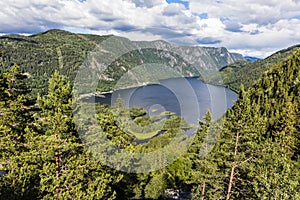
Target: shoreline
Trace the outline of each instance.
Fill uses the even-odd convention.
[[[164,81],[172,79],[181,79],[183,78],[188,79],[197,78],[198,80],[203,82],[204,84],[205,82],[199,79],[199,76],[192,76],[190,77],[173,77],[165,79],[159,79],[158,82],[143,82],[142,84],[134,86],[118,88],[118,89],[108,91],[104,92],[95,92],[95,94],[99,95],[112,94],[112,93],[117,91],[124,90],[133,89],[146,86],[156,85],[160,85],[161,82]]]
[[[200,81],[206,84],[213,86],[219,87],[223,87],[232,91],[238,95],[239,91],[237,91],[225,85],[209,83],[204,80],[199,76],[192,76],[190,77],[174,77],[165,79],[161,79],[157,80],[159,81],[158,83],[148,82],[144,82],[141,84],[135,86],[125,87],[121,87],[117,89],[108,91],[100,92],[96,92],[85,94],[80,95],[80,99],[95,97],[105,98],[106,97],[105,95],[113,94],[115,92],[123,90],[127,90],[136,89],[142,87],[150,86],[155,85],[159,85],[162,83],[160,82],[166,81],[172,79],[180,79],[184,78],[187,79],[191,79],[195,78]]]

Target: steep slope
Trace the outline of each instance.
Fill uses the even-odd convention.
[[[297,50],[286,59],[271,67],[245,94],[240,96],[239,102],[234,106],[232,114],[235,123],[231,123],[232,120],[229,113],[228,123],[232,134],[239,137],[238,152],[235,156],[240,158],[240,163],[244,163],[248,159],[252,159],[246,164],[241,164],[234,173],[240,175],[233,175],[235,182],[231,185],[236,185],[235,188],[242,192],[245,188],[238,186],[245,184],[244,179],[252,180],[252,183],[244,186],[249,187],[248,194],[251,194],[251,188],[255,194],[255,199],[263,199],[267,198],[282,199],[300,199],[300,184],[299,177],[300,173],[299,166],[300,144],[300,118],[299,114],[300,106],[300,50]],[[232,126],[233,124],[241,125],[240,134],[238,129]],[[233,137],[232,143],[236,142],[236,137]],[[236,191],[237,197],[239,196],[238,191]],[[285,51],[280,53],[287,53]]]
[[[249,87],[257,80],[261,77],[264,72],[277,63],[284,60],[289,56],[295,51],[300,48],[300,45],[296,45],[285,49],[281,50],[262,60],[259,60],[255,62],[238,61],[234,63],[224,67],[217,73],[206,78],[205,81],[213,84],[220,85],[224,85],[236,91],[238,91],[241,83],[243,83],[246,89]]]
[[[75,34],[60,30],[51,30],[30,36],[14,35],[6,35],[0,37],[0,50],[1,54],[0,61],[0,71],[7,71],[7,68],[15,63],[20,66],[22,70],[28,72],[32,76],[31,88],[34,93],[40,92],[44,93],[46,90],[46,84],[51,74],[57,69],[71,80],[75,78],[78,67],[82,64],[90,53],[96,49],[102,48],[107,49],[109,48],[116,49],[120,47],[134,50],[125,53],[109,65],[103,75],[103,85],[99,85],[101,91],[106,91],[112,89],[117,80],[126,72],[138,65],[146,63],[159,63],[171,67],[184,76],[198,76],[207,73],[212,73],[224,66],[243,58],[242,55],[229,53],[226,48],[198,47],[183,47],[172,45],[164,41],[142,42],[136,42],[120,37],[114,37],[115,43],[110,47],[102,46],[108,39],[113,37],[111,35],[105,36],[82,34]]]
[[[300,199],[300,129],[300,48],[282,61],[272,66],[251,86],[245,91],[243,87],[240,88],[239,97],[232,108],[227,111],[222,121],[212,122],[210,112],[206,114],[204,121],[200,121],[201,126],[186,156],[169,167],[181,182],[181,188],[191,187],[191,199],[280,199],[284,200],[295,199]],[[212,149],[207,155],[207,149]],[[186,178],[191,175],[191,181]]]
[[[205,166],[210,166],[209,172],[205,174],[206,179],[197,184],[203,187],[205,191],[199,194],[195,191],[195,196],[205,194],[206,199],[282,199],[284,200],[300,198],[300,169],[299,165],[300,145],[300,117],[299,113],[300,107],[300,49],[293,53],[293,54],[283,61],[273,66],[252,86],[246,91],[241,87],[239,97],[232,108],[227,111],[225,120],[217,142],[213,150],[205,160]]]
[[[253,86],[249,88],[248,92],[253,105],[258,105],[260,109],[260,115],[265,116],[269,119],[269,125],[268,129],[270,132],[281,127],[276,125],[282,123],[282,120],[287,120],[291,117],[297,117],[298,119],[294,119],[295,127],[299,130],[299,126],[300,118],[299,120],[300,102],[300,49],[298,49],[289,56],[285,60],[280,62],[264,73],[261,79],[258,80]],[[287,124],[282,124],[283,127],[287,126]],[[287,115],[284,118],[285,113]],[[296,116],[291,116],[294,114]]]

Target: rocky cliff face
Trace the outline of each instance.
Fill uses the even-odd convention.
[[[117,41],[124,46],[134,46],[134,48],[139,49],[139,53],[143,53],[142,49],[152,49],[153,52],[156,52],[157,57],[157,59],[169,60],[168,64],[169,64],[174,68],[176,64],[180,64],[180,61],[184,62],[186,66],[193,67],[202,72],[207,73],[217,71],[224,66],[228,65],[228,63],[232,63],[238,60],[245,60],[241,54],[231,53],[224,47],[217,48],[213,47],[187,46],[177,46],[161,40],[157,41],[150,42],[140,41],[131,41],[127,39],[119,37],[116,37],[116,41]],[[161,53],[157,53],[159,51]]]
[[[199,70],[208,72],[213,71],[217,69],[218,70],[223,66],[227,65],[227,63],[232,63],[238,60],[244,60],[243,56],[240,54],[234,53],[230,53],[226,48],[222,47],[218,48],[212,47],[204,47],[196,46],[192,47],[184,46],[178,46],[172,45],[162,41],[157,41],[153,42],[156,47],[158,47],[164,46],[165,49],[173,51],[183,56],[184,60],[185,60],[190,64],[195,67]]]
[[[228,52],[226,48],[203,47],[195,46],[191,47],[174,45],[161,40],[152,42],[140,41],[131,41],[128,39],[120,37],[111,37],[100,44],[95,50],[95,55],[99,58],[89,58],[92,59],[99,59],[100,63],[104,62],[105,70],[102,69],[101,78],[102,80],[101,85],[105,88],[111,88],[111,85],[115,85],[118,80],[120,88],[131,87],[146,83],[157,83],[159,79],[179,77],[207,76],[207,75],[218,72],[222,67],[238,60],[244,60],[242,55]],[[109,61],[103,61],[107,58],[116,58]],[[121,78],[126,79],[126,83],[120,81]]]

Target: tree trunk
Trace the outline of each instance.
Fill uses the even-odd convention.
[[[228,192],[227,193],[226,200],[229,200],[230,198],[232,185],[234,176],[234,172],[235,166],[232,166],[231,169],[230,179],[228,187]]]
[[[56,133],[55,137],[56,141],[56,150],[55,155],[56,169],[55,168],[56,172],[56,176],[57,180],[59,180],[60,170],[60,153],[58,151],[58,144],[57,146],[58,140],[58,136]],[[60,189],[58,186],[56,189],[56,196],[58,200],[58,197]]]
[[[59,178],[59,167],[60,169],[59,162],[59,154],[57,151],[55,154],[56,168],[56,176],[58,180]]]
[[[205,198],[205,196],[206,184],[204,180],[202,187],[202,200],[206,199]]]
[[[205,198],[206,184],[206,179],[205,177],[202,185],[202,200],[206,199]],[[204,177],[206,174],[206,167],[204,162]],[[205,146],[206,148],[207,151],[207,145]]]
[[[236,137],[235,143],[234,158],[234,162],[231,168],[230,178],[228,186],[227,197],[226,195],[226,200],[229,200],[230,198],[231,192],[233,181],[234,175],[234,171],[236,167],[236,158],[238,151],[239,134],[239,132],[237,132]]]

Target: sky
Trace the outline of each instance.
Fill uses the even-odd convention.
[[[240,53],[244,55],[263,58],[281,49],[300,43],[300,0],[244,0],[240,1],[236,0],[9,0],[0,2],[0,34],[16,33],[21,34],[33,34],[51,29],[61,29],[78,33],[87,33],[103,35],[110,34],[126,37],[132,40],[164,40],[177,45],[226,47],[232,52]]]

